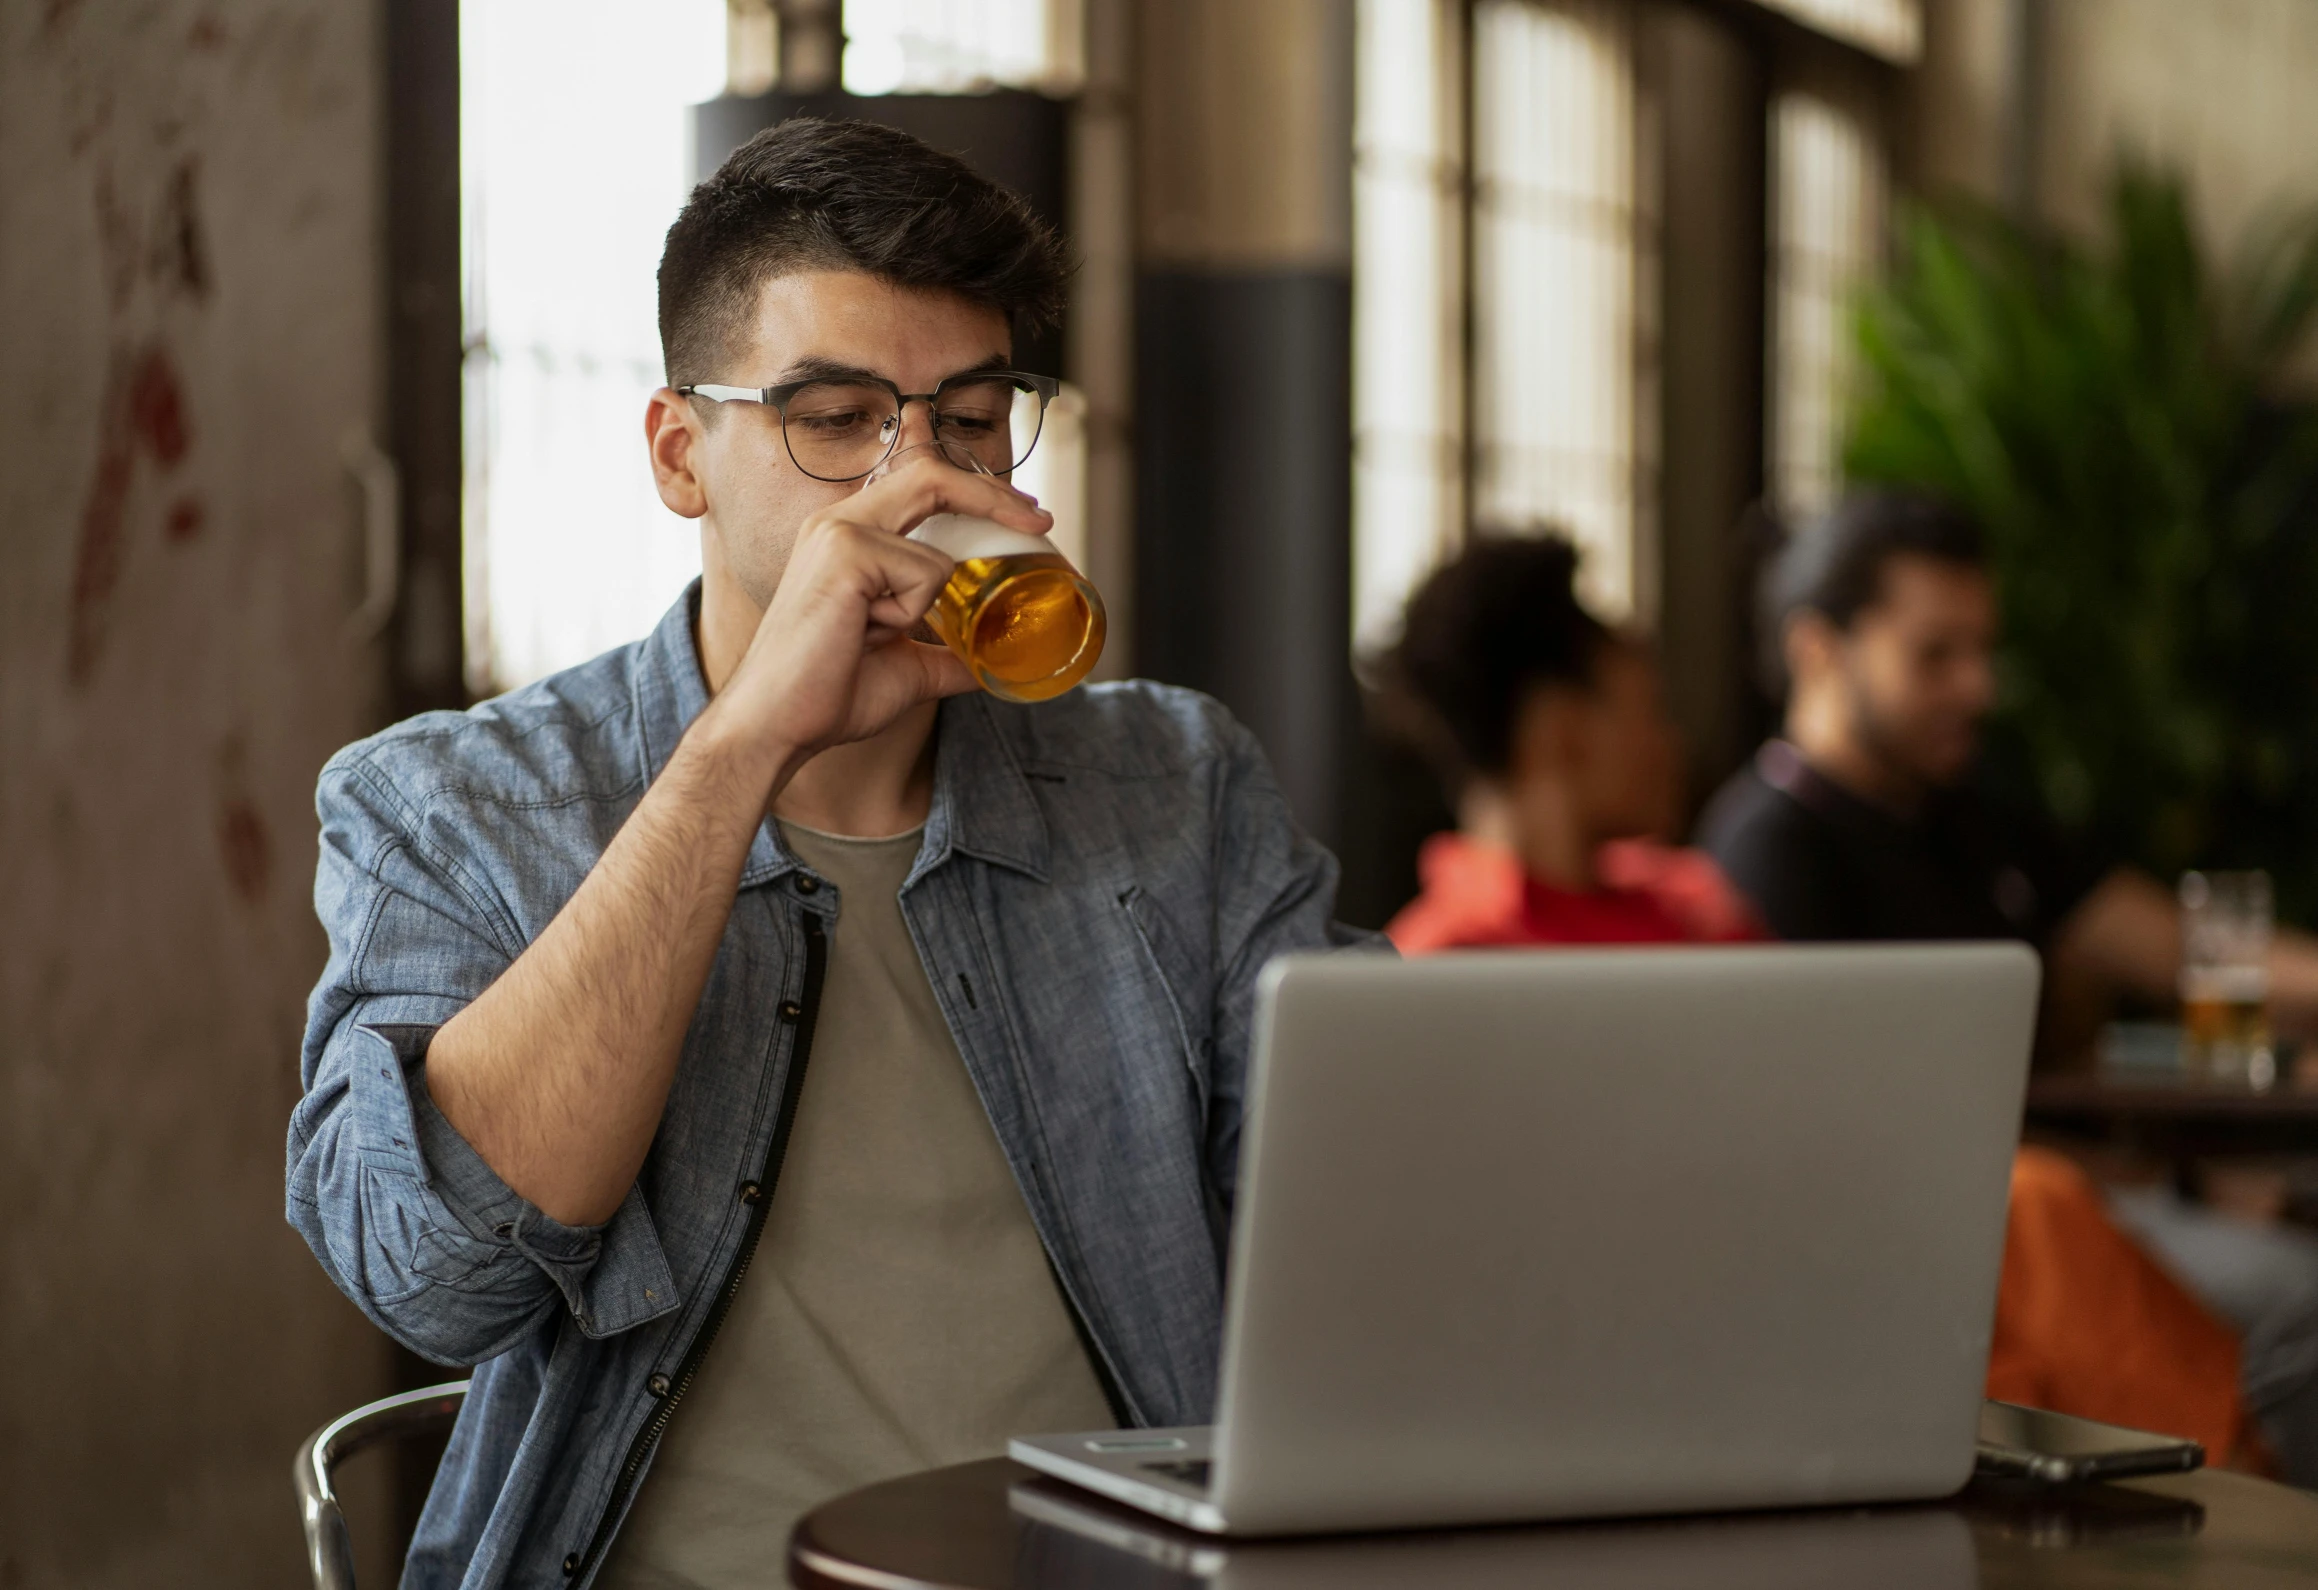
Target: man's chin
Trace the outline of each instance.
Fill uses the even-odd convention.
[[[1977,740],[1965,742],[1960,748],[1951,747],[1918,760],[1917,775],[1926,785],[1935,788],[1948,788],[1963,782],[1972,770],[1977,757]]]

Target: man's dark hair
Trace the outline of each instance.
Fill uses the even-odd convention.
[[[1028,328],[1052,324],[1061,316],[1070,266],[1064,243],[1019,196],[985,179],[964,162],[904,132],[868,122],[798,116],[756,134],[695,188],[667,235],[658,275],[660,331],[667,378],[672,385],[753,379],[763,374],[732,369],[766,280],[810,268],[858,271],[910,288],[946,290],[999,310]]]
[[[1402,638],[1383,661],[1386,720],[1430,755],[1453,788],[1469,775],[1501,775],[1509,765],[1518,710],[1526,693],[1541,683],[1590,688],[1611,631],[1583,607],[1573,587],[1580,554],[1563,534],[1478,533],[1457,557],[1430,575],[1407,605]]]
[[[1929,493],[1876,489],[1847,495],[1835,507],[1788,538],[1765,568],[1758,596],[1758,636],[1766,684],[1775,696],[1787,688],[1783,638],[1789,620],[1804,612],[1818,612],[1839,630],[1848,630],[1860,613],[1882,597],[1886,568],[1894,558],[1910,555],[1977,570],[1986,569],[1985,541],[1977,521],[1954,505]]]

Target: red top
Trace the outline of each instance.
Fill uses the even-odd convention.
[[[1403,954],[1488,946],[1748,942],[1768,935],[1713,861],[1703,851],[1673,848],[1646,841],[1620,841],[1604,846],[1596,858],[1601,887],[1589,892],[1571,892],[1526,876],[1513,854],[1448,832],[1427,839],[1418,859],[1423,891],[1385,929]]]

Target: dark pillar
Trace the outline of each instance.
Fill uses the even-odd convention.
[[[1352,15],[1349,0],[1176,0],[1142,8],[1138,44],[1138,202],[1135,599],[1137,671],[1215,694],[1259,736],[1301,821],[1326,843],[1342,833],[1344,767],[1356,700],[1349,665],[1350,547],[1350,108]]]
[[[393,717],[465,704],[462,663],[463,352],[459,132],[458,0],[397,0],[385,7],[387,158],[388,449],[400,473],[403,544],[399,602],[389,631]]]
[[[1145,270],[1138,281],[1137,660],[1140,673],[1215,694],[1256,731],[1305,825],[1332,843],[1338,829],[1344,712],[1349,696],[1349,279],[1328,270]]]
[[[1748,597],[1753,565],[1743,523],[1763,488],[1764,452],[1767,78],[1755,41],[1712,13],[1686,7],[1665,7],[1652,42],[1661,89],[1664,143],[1662,280],[1660,629],[1669,705],[1690,749],[1693,793],[1702,799],[1749,752],[1758,717],[1748,670]]]
[[[399,598],[388,629],[389,719],[467,704],[463,664],[463,318],[461,268],[459,9],[457,0],[394,0],[384,8],[386,193],[387,449],[399,474],[402,524]],[[414,1532],[443,1450],[445,1437],[403,1441],[395,1450],[396,1541],[407,1542]],[[442,1381],[446,1371],[399,1346],[393,1348],[393,1379],[400,1390]]]

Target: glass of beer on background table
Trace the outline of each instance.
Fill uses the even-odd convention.
[[[2182,951],[2179,977],[2185,1068],[2193,1079],[2267,1089],[2276,1079],[2276,1059],[2269,1014],[2269,958],[2274,922],[2271,879],[2262,871],[2194,872],[2185,873],[2179,887]]]

